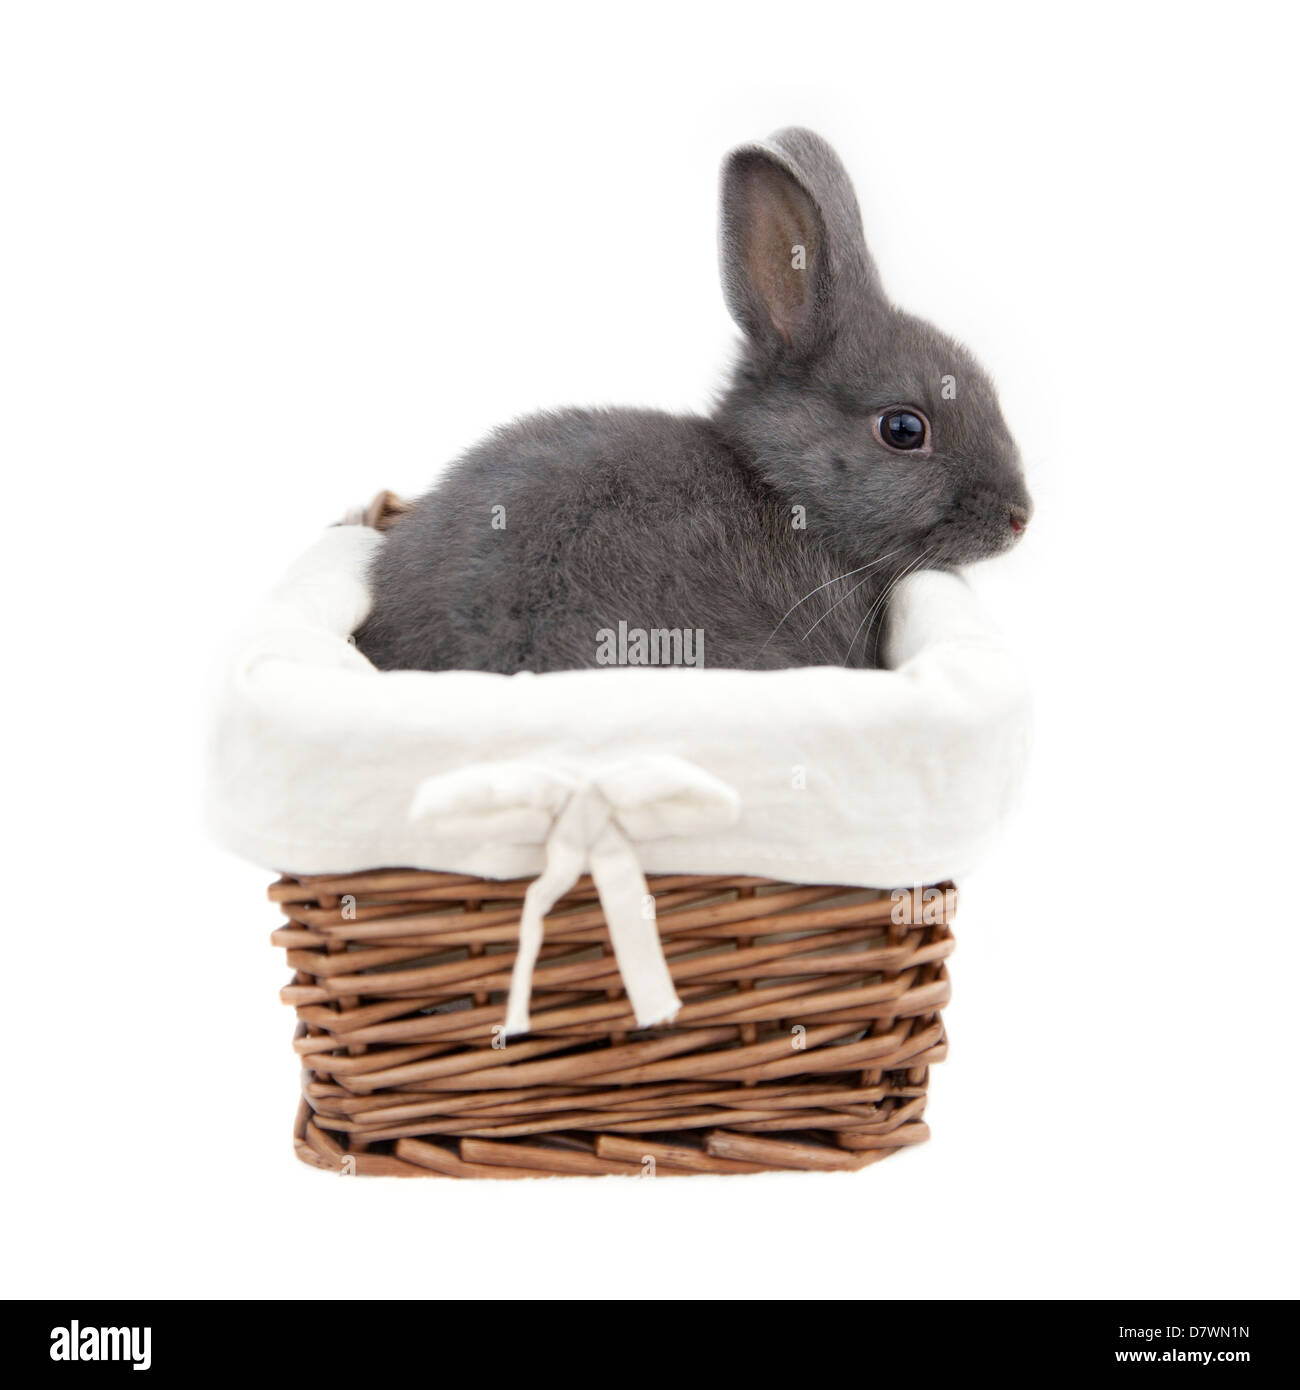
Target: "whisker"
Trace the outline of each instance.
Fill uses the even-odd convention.
[[[882,612],[888,598],[906,576],[924,564],[934,553],[933,549],[928,549],[917,559],[904,566],[902,570],[884,589],[880,595],[872,604],[856,630],[848,648],[843,665],[848,667],[853,647],[864,629],[878,611]]]
[[[884,617],[890,600],[903,580],[923,568],[937,552],[937,548],[928,548],[920,557],[900,574],[888,588],[883,596],[878,615],[880,622],[877,628],[877,643],[884,626]]]
[[[833,578],[818,586],[790,608],[773,630],[760,649],[758,655],[762,653],[791,615],[801,606],[824,589],[835,583],[852,577],[889,559],[899,551],[895,551],[887,554],[868,564]]]
[[[806,640],[817,627],[840,605],[869,582],[870,576],[862,580],[828,608],[822,615],[803,635],[802,640]]]
[[[935,546],[927,549],[916,563],[910,569],[910,573],[916,573],[938,554],[939,547]],[[878,665],[880,641],[884,630],[883,620],[876,631],[872,655],[873,665]],[[892,593],[909,571],[905,570],[888,592]]]

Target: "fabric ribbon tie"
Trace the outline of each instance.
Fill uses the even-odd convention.
[[[591,874],[608,926],[618,968],[639,1027],[669,1021],[681,1006],[664,956],[655,920],[654,906],[633,841],[714,832],[736,823],[740,802],[733,788],[691,763],[669,755],[644,755],[584,775],[524,762],[485,763],[425,779],[416,790],[410,816],[445,837],[545,846],[544,868],[525,892],[504,1030],[507,1037],[527,1032],[533,972],[542,942],[544,917],[587,870]]]

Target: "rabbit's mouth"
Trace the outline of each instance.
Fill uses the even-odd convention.
[[[1026,495],[1011,499],[1001,495],[985,494],[964,498],[954,506],[945,520],[931,532],[929,540],[936,553],[953,565],[967,564],[1004,553],[1022,540],[1033,514],[1032,502]]]

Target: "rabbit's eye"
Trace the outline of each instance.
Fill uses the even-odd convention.
[[[924,416],[914,409],[905,407],[888,410],[877,418],[875,431],[881,442],[891,449],[902,452],[912,452],[922,449],[928,442],[928,424]]]

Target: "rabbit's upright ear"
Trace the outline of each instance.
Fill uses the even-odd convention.
[[[862,311],[866,301],[880,295],[878,276],[866,249],[856,197],[845,170],[831,147],[812,131],[794,128],[779,132],[766,142],[739,147],[728,156],[722,171],[720,246],[723,287],[732,316],[751,338],[771,348],[809,356],[832,337],[843,314]]]

